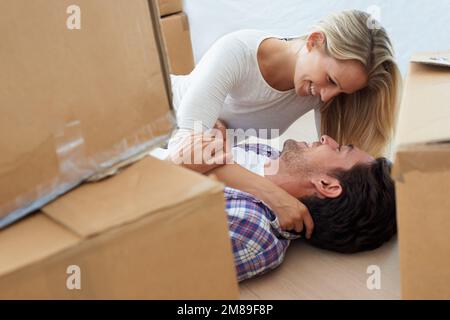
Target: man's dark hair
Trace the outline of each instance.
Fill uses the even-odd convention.
[[[328,174],[338,179],[342,187],[342,194],[336,198],[304,197],[300,199],[308,208],[315,225],[311,239],[306,241],[312,245],[325,249],[345,253],[353,253],[377,248],[390,239],[396,232],[396,207],[394,182],[390,176],[391,164],[386,158],[379,158],[369,164],[357,164],[349,170],[335,170]]]

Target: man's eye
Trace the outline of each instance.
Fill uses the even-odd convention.
[[[328,81],[334,85],[336,85],[336,83],[329,77],[328,76]]]

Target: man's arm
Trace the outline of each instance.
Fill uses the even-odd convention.
[[[267,223],[268,216],[262,203],[238,196],[227,199],[227,205],[226,209],[235,265],[239,281],[263,274],[270,270],[275,268],[280,265],[284,258],[286,249],[289,244],[289,240],[277,238],[271,231]]]

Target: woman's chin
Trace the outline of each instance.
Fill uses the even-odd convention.
[[[301,97],[305,96],[305,93],[302,87],[299,87],[295,86],[295,93],[297,96],[301,96]]]
[[[296,86],[295,89],[296,95],[302,97],[310,96],[309,89],[309,85],[307,81],[304,81],[300,86]]]
[[[304,97],[308,96],[309,94],[302,89],[304,88],[299,88],[301,89],[296,89],[296,92],[297,96]]]

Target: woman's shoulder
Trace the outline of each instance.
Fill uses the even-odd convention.
[[[232,36],[242,40],[247,39],[254,39],[263,36],[267,36],[274,35],[271,33],[263,30],[255,29],[241,29],[229,33],[225,35],[227,35]]]
[[[261,30],[253,29],[242,29],[240,30],[234,31],[226,34],[222,36],[219,40],[226,42],[230,42],[242,44],[251,49],[255,49],[258,45],[263,39],[275,36],[275,35],[269,32]]]

